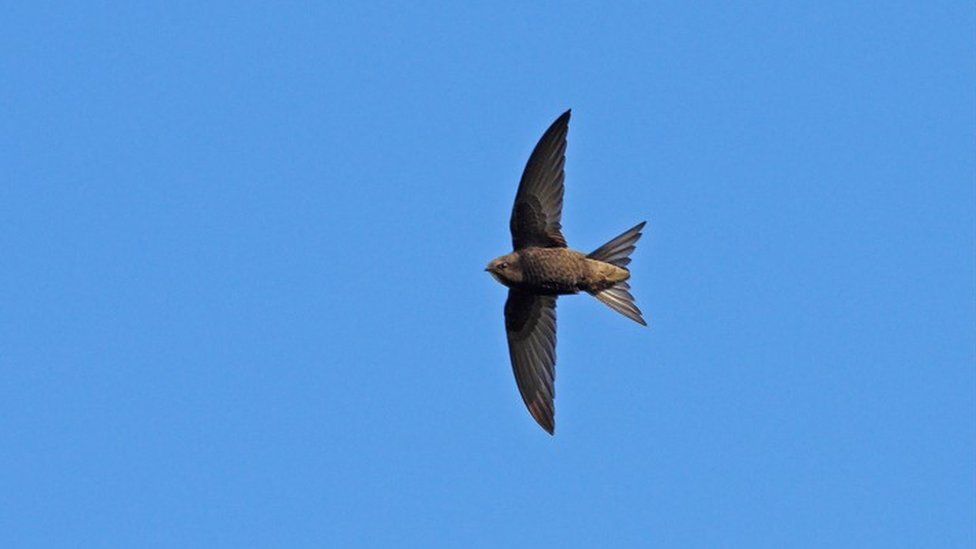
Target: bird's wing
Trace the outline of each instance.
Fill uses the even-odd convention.
[[[552,435],[554,431],[554,393],[556,329],[556,296],[536,295],[511,288],[505,307],[505,321],[511,361],[517,384],[524,402],[533,417],[541,427]]]
[[[535,147],[523,172],[513,208],[510,225],[515,251],[531,246],[546,247],[567,247],[566,241],[561,232],[561,217],[564,189],[564,166],[567,131],[571,112],[567,109],[547,130]]]

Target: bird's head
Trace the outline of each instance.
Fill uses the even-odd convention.
[[[485,271],[489,272],[497,281],[507,286],[511,286],[516,285],[522,282],[523,276],[518,255],[513,253],[494,258],[486,267]]]

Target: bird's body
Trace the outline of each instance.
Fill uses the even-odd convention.
[[[575,294],[581,291],[595,293],[601,291],[629,278],[630,274],[627,270],[605,262],[587,258],[585,254],[568,248],[553,248],[529,247],[504,256],[502,261],[508,263],[507,272],[496,277],[503,285],[541,295],[562,295]]]
[[[630,271],[626,268],[645,223],[640,223],[589,254],[569,249],[561,230],[564,173],[563,169],[570,111],[566,111],[552,124],[535,147],[524,170],[515,201],[510,222],[514,251],[491,261],[485,270],[510,290],[505,306],[505,323],[512,366],[522,398],[534,419],[550,434],[554,433],[554,397],[556,320],[555,309],[557,296],[587,292],[616,311],[642,325],[646,324],[629,291]]]

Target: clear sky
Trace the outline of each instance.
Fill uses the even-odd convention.
[[[0,546],[391,547],[973,547],[976,543],[976,18],[970,2],[751,4],[745,7],[664,3],[592,4],[374,5],[370,7],[180,2],[158,5],[18,2],[4,7],[0,34]],[[643,329],[585,295],[559,300],[556,437],[538,428],[520,402],[508,360],[502,318],[505,290],[481,270],[489,259],[509,251],[508,217],[523,163],[545,127],[572,107],[563,223],[570,245],[587,252],[642,219],[649,223],[632,262],[634,292],[651,325]]]

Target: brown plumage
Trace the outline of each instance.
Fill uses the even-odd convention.
[[[616,311],[641,324],[646,324],[630,293],[628,263],[645,223],[640,223],[589,254],[569,249],[561,231],[565,151],[570,111],[566,111],[550,126],[534,149],[524,170],[516,197],[510,222],[514,251],[491,261],[485,269],[510,290],[505,307],[505,320],[512,366],[521,395],[533,418],[550,434],[554,433],[554,394],[556,326],[556,296],[587,292]]]

